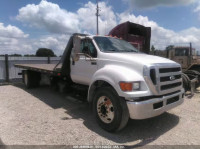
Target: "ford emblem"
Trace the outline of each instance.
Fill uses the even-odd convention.
[[[172,81],[175,80],[175,76],[170,76],[170,80]]]

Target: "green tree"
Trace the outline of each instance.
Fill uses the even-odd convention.
[[[155,50],[155,48],[153,44],[151,47],[151,51],[154,52]]]
[[[41,57],[46,57],[50,56],[51,57],[55,57],[56,56],[53,51],[53,50],[45,48],[39,48],[36,52],[36,56]]]
[[[174,48],[174,45],[171,45],[167,46],[165,50],[170,50]]]
[[[22,55],[20,54],[12,54],[8,56],[18,57],[22,57]]]
[[[35,57],[37,55],[31,54],[25,54],[24,57]]]

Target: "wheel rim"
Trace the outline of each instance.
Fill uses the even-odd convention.
[[[28,76],[26,72],[24,75],[24,82],[27,87],[28,81]]]
[[[111,101],[108,97],[104,96],[103,96],[99,98],[97,102],[97,112],[100,119],[105,123],[111,123],[113,121],[114,117],[114,109],[113,105]]]

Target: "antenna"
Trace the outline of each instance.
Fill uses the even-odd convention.
[[[96,0],[97,7],[96,8],[96,13],[97,21],[96,19],[97,23],[97,29],[96,34],[98,35],[99,34],[99,30],[98,17],[100,16],[99,11],[100,10],[98,4],[98,0]]]

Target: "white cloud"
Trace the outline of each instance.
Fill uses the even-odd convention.
[[[56,4],[49,2],[45,0],[43,0],[37,5],[33,4],[29,4],[19,9],[19,13],[16,18],[18,20],[29,25],[29,26],[38,28],[42,28],[50,32],[50,33],[69,34],[76,32],[85,32],[83,31],[89,32],[94,34],[96,31],[96,15],[95,17],[96,10],[96,6],[93,2],[89,2],[75,12],[70,12],[66,10],[62,9]],[[106,2],[101,2],[100,1],[99,6],[101,9],[100,14],[101,12],[101,16],[99,18],[99,24],[100,28],[99,29],[101,34],[105,34],[106,33],[112,28],[116,25],[116,17],[113,11],[111,6],[107,6]]]
[[[171,44],[174,45],[179,44],[183,44],[187,45],[190,41],[191,42],[195,44],[200,48],[197,43],[199,43],[200,41],[200,29],[196,28],[192,28],[184,30],[180,32],[175,32],[172,30],[166,29],[158,25],[156,22],[152,21],[149,20],[148,17],[140,16],[136,17],[135,15],[128,13],[120,13],[122,14],[118,14],[119,20],[120,18],[120,23],[124,22],[129,21],[143,25],[149,27],[151,27],[152,32],[151,35],[151,44],[155,45],[158,48],[164,49],[166,46]]]
[[[24,33],[22,30],[15,26],[10,25],[6,26],[2,23],[0,23],[0,54],[16,54],[14,53],[21,54],[35,54],[37,49],[43,47],[52,49],[56,54],[61,55],[63,52],[67,43],[69,36],[67,35],[59,35],[43,36],[37,39],[33,39],[29,38],[28,39],[29,35]]]
[[[0,54],[22,54],[27,53],[25,54],[33,53],[32,49],[33,51],[33,49],[31,44],[25,40],[21,39],[9,38],[4,38],[0,37]]]
[[[42,47],[53,49],[56,54],[61,55],[66,45],[69,38],[68,34],[71,34],[75,32],[82,32],[90,34],[96,34],[96,15],[95,17],[96,9],[96,5],[91,2],[86,3],[83,7],[77,10],[77,12],[70,12],[66,10],[62,9],[56,4],[49,2],[45,0],[42,0],[38,5],[32,4],[27,5],[19,9],[19,13],[16,17],[16,19],[22,22],[31,27],[35,28],[44,29],[50,33],[56,33],[59,35],[52,34],[52,36],[40,37],[39,39],[35,39],[28,42],[31,42],[32,49],[36,49]],[[112,11],[112,7],[107,5],[105,2],[100,2],[99,5],[101,9],[101,15],[99,18],[99,28],[100,34],[107,34],[111,28],[117,25],[115,13]]]
[[[34,46],[35,51],[39,48],[48,48],[53,50],[55,54],[59,55],[58,56],[62,54],[63,54],[64,50],[66,46],[70,36],[68,35],[53,35],[55,36],[50,36],[42,37],[39,39],[35,39],[32,43],[33,48]]]
[[[19,9],[19,13],[16,18],[20,21],[26,23],[30,26],[39,28],[43,28],[52,33],[64,33],[71,34],[69,33],[79,32],[79,21],[76,14],[69,12],[66,10],[60,8],[59,5],[49,2],[45,0],[43,0],[37,5],[33,4],[29,4]]]
[[[30,26],[35,28],[39,28],[49,32],[50,34],[46,36],[42,36],[36,39],[28,38],[28,34],[25,34],[23,31],[16,27],[11,25],[5,26],[0,22],[0,45],[1,53],[11,53],[34,54],[38,48],[44,47],[52,49],[58,55],[62,54],[70,36],[65,34],[70,33],[78,32],[78,31],[91,34],[96,34],[96,8],[95,3],[89,2],[84,5],[75,12],[70,12],[66,10],[62,9],[56,4],[43,0],[37,5],[32,4],[24,7],[19,10],[19,14],[16,16],[17,20],[21,21]],[[196,28],[192,27],[188,29],[178,32],[161,27],[160,25],[144,16],[136,16],[133,14],[125,12],[118,14],[114,12],[111,6],[109,6],[104,2],[100,2],[99,5],[101,10],[99,20],[100,34],[104,35],[108,33],[113,27],[120,23],[128,21],[151,27],[152,31],[151,44],[155,45],[156,48],[164,49],[167,45],[172,44],[188,43],[190,42],[194,43],[195,47],[200,49],[200,45],[197,44],[200,43],[200,28]],[[51,34],[56,32],[58,34]]]
[[[21,54],[35,54],[37,49],[43,47],[47,48],[51,48],[57,54],[62,54],[69,38],[69,36],[65,35],[57,35],[51,36],[41,37],[38,39],[33,39],[29,38],[28,39],[29,35],[24,33],[22,30],[15,26],[10,25],[6,26],[2,23],[0,23],[0,53],[3,54],[16,54],[14,53]]]
[[[194,10],[194,12],[198,14],[199,18],[198,18],[200,21],[200,2],[199,2]]]
[[[193,3],[197,1],[198,0],[126,0],[131,3],[132,7],[137,8],[150,8],[160,6],[175,6],[184,5],[188,5]]]
[[[24,32],[17,27],[15,26],[10,25],[6,26],[2,23],[0,23],[0,47],[1,53],[20,53],[22,49],[30,50],[31,46],[30,45],[22,44],[21,45],[21,41],[23,41],[27,39],[29,35],[24,33]]]
[[[194,42],[193,43],[194,47],[198,48],[199,51],[200,49],[200,43],[199,45],[200,41],[200,28],[192,27],[191,28],[184,30],[180,32],[180,35],[185,36],[187,36],[191,38],[191,41],[193,38]]]
[[[24,33],[23,31],[16,27],[11,25],[6,26],[5,27],[3,23],[0,23],[0,37],[4,37],[15,38],[25,38],[29,36],[29,35]]]
[[[48,48],[53,50],[56,55],[62,55],[62,53],[63,53],[69,38],[69,36],[67,35],[56,35],[52,36],[48,35],[50,36],[44,36],[36,39],[36,38],[31,39],[29,38],[25,39],[11,38],[5,38],[0,37],[0,54],[16,54],[14,53],[21,54],[35,54],[38,48]]]

